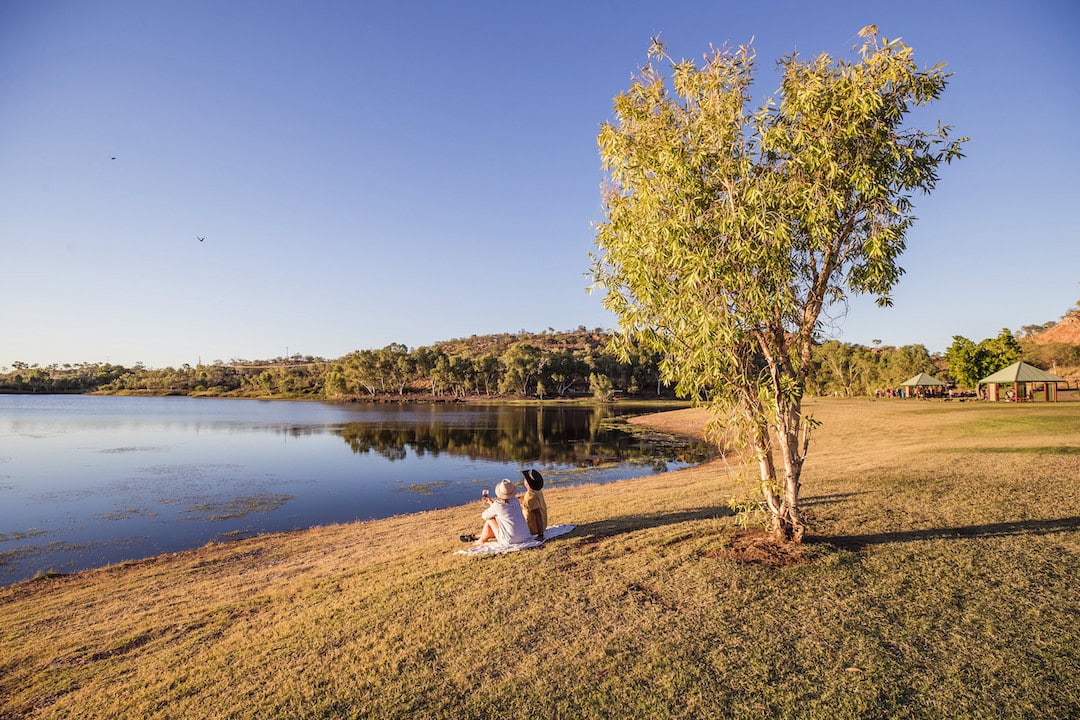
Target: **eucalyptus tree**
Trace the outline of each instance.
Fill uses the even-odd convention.
[[[377,351],[377,364],[382,390],[386,391],[387,387],[396,389],[398,395],[403,395],[405,388],[414,377],[415,369],[413,358],[404,344],[392,343]]]
[[[843,343],[833,340],[817,346],[813,353],[813,359],[819,368],[812,374],[820,392],[829,393],[836,393],[846,396],[865,394],[868,376],[872,373],[865,353],[860,352],[859,346]]]
[[[911,344],[881,352],[885,365],[882,375],[882,385],[886,387],[895,387],[905,380],[919,373],[936,374],[937,370],[934,362],[925,346],[921,344]]]
[[[584,359],[590,375],[590,383],[592,375],[605,376],[611,381],[613,388],[617,386],[625,390],[629,383],[631,359],[628,357],[626,361],[622,362],[617,355],[597,349],[587,354]]]
[[[344,358],[344,372],[348,391],[359,396],[361,388],[371,395],[376,395],[379,389],[380,380],[379,365],[379,358],[374,350],[357,350]]]
[[[544,369],[545,378],[558,396],[565,397],[575,384],[580,382],[584,385],[589,372],[589,367],[584,361],[572,352],[565,350],[550,354]]]
[[[431,381],[432,395],[435,396],[439,395],[442,388],[448,388],[452,393],[454,379],[453,374],[452,361],[456,356],[452,355],[448,355],[440,349],[430,371]]]
[[[476,388],[478,393],[482,385],[485,396],[493,395],[499,384],[503,371],[502,363],[499,356],[493,353],[487,353],[472,359],[473,367],[473,374],[476,379]]]
[[[440,375],[443,367],[447,361],[447,355],[441,348],[424,346],[416,349],[413,353],[416,372],[420,378],[428,381],[430,385],[431,396],[438,396]]]
[[[457,396],[464,397],[477,391],[480,381],[475,363],[472,358],[461,356],[455,356],[451,362],[451,373],[454,380]]]
[[[500,392],[511,394],[518,392],[523,396],[528,396],[530,387],[535,386],[536,379],[543,368],[544,357],[543,352],[540,348],[526,342],[519,342],[510,347],[500,358],[505,371],[499,383]]]
[[[611,402],[614,398],[614,388],[611,380],[608,376],[603,374],[591,373],[589,376],[589,387],[594,399],[604,402]]]
[[[942,65],[920,70],[904,42],[879,38],[876,27],[867,26],[857,56],[847,61],[824,54],[805,60],[795,53],[780,60],[780,90],[756,110],[750,103],[756,55],[750,45],[709,50],[702,64],[673,60],[655,39],[646,65],[614,102],[615,119],[603,125],[597,141],[607,178],[603,197],[605,218],[598,226],[592,274],[607,306],[619,318],[619,341],[624,352],[635,342],[662,355],[661,373],[682,395],[706,401],[734,434],[754,449],[773,532],[784,539],[800,542],[806,529],[799,510],[800,478],[815,421],[801,410],[803,393],[822,310],[854,293],[872,293],[885,306],[903,271],[898,263],[913,216],[912,193],[934,189],[940,165],[961,156],[961,140],[950,140],[947,125],[926,130],[906,125],[911,110],[940,98],[949,77]]]
[[[335,400],[339,400],[345,398],[348,392],[348,388],[344,366],[338,363],[330,367],[325,373],[323,389],[323,394],[326,399]]]

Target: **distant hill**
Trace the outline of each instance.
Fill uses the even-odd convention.
[[[546,333],[535,333],[524,331],[517,333],[504,333],[441,341],[433,345],[451,355],[461,355],[475,357],[487,354],[501,355],[512,346],[519,343],[527,343],[548,352],[570,351],[584,355],[602,350],[606,347],[609,337],[609,332],[599,328],[589,330],[580,326],[577,330],[559,332],[552,330]]]
[[[1060,343],[1074,345],[1080,345],[1080,308],[1068,313],[1058,322],[1041,331],[1027,335],[1024,339],[1033,343],[1043,345],[1053,343]]]
[[[1017,336],[1023,349],[1023,359],[1028,362],[1067,380],[1071,388],[1080,387],[1080,306],[1065,314],[1060,321],[1025,327]]]

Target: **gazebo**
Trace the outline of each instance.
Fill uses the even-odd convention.
[[[1049,402],[1058,400],[1057,384],[1067,381],[1038,368],[1023,362],[1017,362],[990,375],[979,381],[979,385],[987,385],[987,399],[993,401],[999,401],[999,386],[1005,384],[1012,384],[1015,388],[1011,397],[1006,396],[1009,401],[1017,401],[1034,400],[1035,396],[1030,386],[1039,384],[1043,386],[1043,400]]]
[[[906,397],[911,397],[911,392],[917,392],[922,395],[922,388],[943,388],[948,384],[925,373],[920,373],[900,384],[900,388],[904,388],[904,393]]]

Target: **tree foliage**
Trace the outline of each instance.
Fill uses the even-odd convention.
[[[936,376],[940,372],[938,364],[923,345],[919,344],[898,347],[879,347],[871,349],[864,346],[843,343],[833,340],[816,346],[813,353],[812,369],[807,378],[806,385],[808,393],[816,395],[871,396],[881,391],[897,388],[905,380],[921,372]]]
[[[1080,344],[1054,343],[1039,344],[1020,341],[1023,352],[1023,357],[1026,362],[1045,369],[1049,369],[1054,372],[1053,368],[1061,366],[1071,368],[1080,368]]]
[[[799,481],[813,423],[801,410],[801,400],[812,364],[820,311],[851,293],[873,293],[883,305],[903,271],[897,263],[913,220],[911,194],[934,189],[940,165],[962,155],[945,125],[929,131],[903,125],[911,110],[939,98],[949,78],[940,64],[924,71],[915,65],[910,48],[898,40],[882,39],[871,25],[860,33],[865,40],[855,61],[836,60],[825,54],[804,61],[795,53],[780,60],[781,84],[776,96],[755,110],[750,105],[755,56],[751,46],[711,50],[700,64],[673,61],[655,39],[648,60],[629,89],[614,99],[615,120],[602,126],[597,142],[609,182],[603,193],[605,220],[597,228],[593,275],[608,308],[616,314],[626,342],[661,354],[661,372],[685,396],[704,399],[757,454],[763,492],[777,535],[799,541],[805,529],[798,508]],[[777,471],[774,442],[783,466]]]
[[[461,399],[471,396],[530,396],[585,397],[590,393],[589,377],[593,374],[605,376],[613,387],[629,392],[646,378],[655,383],[659,373],[655,356],[635,356],[632,362],[623,362],[606,349],[608,333],[599,329],[580,329],[563,332],[496,334],[442,342],[413,349],[396,342],[379,349],[357,350],[334,360],[303,356],[252,361],[241,360],[155,369],[104,364],[54,365],[43,367],[17,360],[8,373],[0,369],[0,392],[31,392],[50,393],[98,391],[131,394],[314,398],[336,401],[435,398]]]
[[[1003,329],[996,337],[984,339],[977,344],[962,336],[954,336],[953,342],[946,352],[945,358],[948,364],[949,375],[960,387],[975,388],[979,380],[1018,361],[1024,355],[1021,346],[1008,329]]]

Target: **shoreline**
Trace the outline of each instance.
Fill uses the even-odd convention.
[[[360,512],[342,518],[340,513],[316,515],[285,523],[270,517],[227,532],[207,526],[207,531],[192,530],[189,523],[186,531],[164,528],[159,531],[170,535],[175,542],[157,542],[145,537],[143,543],[136,543],[137,538],[126,531],[101,530],[89,541],[69,540],[70,532],[54,536],[48,545],[37,536],[46,533],[32,530],[28,540],[21,539],[22,532],[11,532],[3,539],[15,541],[0,556],[6,575],[0,589],[44,577],[68,577],[116,565],[124,565],[162,555],[198,550],[207,546],[222,546],[268,536],[313,530],[331,525],[374,521],[390,517],[449,509],[467,505],[472,496],[465,497],[459,492],[436,502],[397,503],[399,507],[387,506],[373,517],[360,520]],[[613,481],[605,475],[596,475],[596,469],[586,467],[576,475],[561,472],[549,479],[548,489],[583,484],[605,484]],[[136,516],[157,518],[159,506],[136,499],[117,498],[116,507],[135,508],[126,512]],[[619,473],[629,480],[649,473],[648,467],[635,468],[631,463]],[[629,433],[634,434],[633,427],[649,426],[637,420],[640,416],[626,416]],[[36,394],[27,396],[27,403],[49,400]],[[256,495],[242,495],[244,502],[259,501]],[[672,433],[693,437],[692,432],[680,432],[676,427]],[[210,522],[201,516],[192,515],[190,519]],[[181,522],[189,518],[181,514],[173,522]],[[154,554],[145,556],[139,544]],[[690,457],[693,462],[701,462],[702,457]],[[687,460],[689,456],[679,454],[678,460]],[[646,407],[636,403],[634,411]],[[651,410],[659,406],[655,403],[647,407]],[[68,542],[75,543],[60,551]],[[158,499],[159,505],[170,501]],[[211,510],[202,509],[208,517]],[[209,508],[215,501],[205,503]],[[504,407],[510,403],[497,403]],[[103,520],[116,519],[103,516]]]

